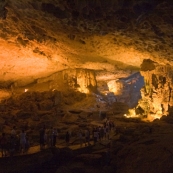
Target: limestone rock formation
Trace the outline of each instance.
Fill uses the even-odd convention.
[[[51,90],[55,89],[60,90],[70,87],[81,92],[88,92],[88,90],[96,90],[97,82],[99,87],[106,83],[123,77],[124,78],[138,71],[143,59],[148,58],[157,63],[163,65],[168,63],[172,66],[172,33],[170,32],[172,28],[172,15],[173,3],[168,0],[154,0],[148,1],[144,0],[138,1],[133,0],[125,1],[113,0],[106,2],[102,0],[92,1],[85,0],[81,1],[74,0],[70,1],[66,0],[42,0],[23,0],[19,1],[7,0],[2,0],[0,4],[0,46],[1,50],[0,55],[0,70],[0,92],[1,100],[10,96],[11,92],[21,92],[28,88],[32,91],[37,90]],[[96,78],[93,74],[95,70]]]
[[[24,0],[18,1],[8,0],[2,0],[0,4],[0,46],[1,50],[0,57],[1,62],[0,67],[1,71],[0,76],[0,86],[5,87],[17,80],[24,80],[27,84],[37,79],[48,76],[54,73],[71,67],[78,68],[83,68],[99,70],[103,70],[111,72],[117,72],[122,69],[126,71],[136,69],[138,69],[143,59],[147,57],[157,62],[164,64],[168,62],[172,65],[172,33],[170,32],[172,28],[172,13],[173,5],[171,1],[167,0],[154,0],[148,1],[144,0],[138,1],[133,0],[125,1],[112,0],[106,2],[102,0],[92,1],[85,0],[81,1],[74,0],[70,1],[66,0],[42,0]]]
[[[93,167],[92,162],[100,161],[100,154],[82,156],[82,160],[91,161],[80,169],[80,165],[71,164],[71,169],[64,167],[56,172],[98,172],[137,173],[141,172],[162,173],[172,172],[172,154],[173,149],[171,145],[172,124],[173,120],[172,116],[165,116],[173,113],[173,48],[173,12],[173,0],[167,0],[0,0],[0,126],[0,132],[5,132],[10,136],[11,128],[16,125],[18,134],[21,129],[25,129],[31,140],[32,145],[38,144],[38,136],[35,135],[44,124],[49,127],[57,127],[60,132],[59,138],[64,141],[65,131],[72,131],[72,137],[81,128],[100,126],[104,118],[113,118],[117,124],[115,133],[111,139],[115,139],[114,144],[112,163],[104,167],[98,166],[98,170]],[[122,116],[130,109],[134,107],[140,97],[142,97],[136,108],[128,111],[132,114],[138,114],[151,120],[162,117],[160,121],[156,120],[152,122],[154,126],[146,125],[137,118],[133,119],[128,119]],[[51,164],[55,173],[56,164],[45,160],[45,164],[39,163],[39,167],[45,168],[47,164]],[[61,159],[65,162],[68,157],[63,153],[52,160]],[[143,78],[137,76],[141,66],[140,74],[144,77],[145,84],[140,96],[139,91],[143,84]],[[14,161],[9,170],[15,172],[23,172],[22,169],[15,171],[16,165]],[[47,155],[52,158],[52,152]],[[30,166],[34,163],[29,162]]]
[[[57,72],[47,77],[38,79],[34,84],[32,84],[24,86],[23,87],[25,87],[32,91],[45,91],[50,90],[54,91],[55,90],[62,91],[66,91],[69,89],[71,89],[82,92],[83,93],[88,93],[91,91],[96,91],[97,89],[97,85],[95,73],[93,70],[83,69],[69,69],[58,72]],[[15,87],[19,88],[23,86],[21,86],[17,84],[19,83],[15,83],[13,84],[18,86]]]
[[[168,64],[163,66],[163,65],[157,63],[150,60],[151,59],[147,59],[145,60],[144,60],[141,66],[141,74],[144,78],[145,84],[144,88],[141,90],[141,94],[142,98],[139,102],[138,106],[137,111],[141,112],[141,110],[144,115],[148,116],[148,118],[152,120],[153,119],[162,117],[162,115],[168,115],[169,111],[169,108],[171,108],[173,103],[172,97],[173,97],[172,93],[173,83],[172,79],[173,77],[173,71],[170,65]]]

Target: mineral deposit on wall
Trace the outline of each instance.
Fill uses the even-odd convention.
[[[172,94],[173,82],[172,80],[173,76],[173,70],[172,70],[170,65],[161,65],[148,59],[144,60],[141,66],[141,75],[144,76],[145,83],[145,87],[141,90],[142,99],[139,102],[137,109],[137,113],[141,113],[151,119],[159,118],[164,115],[168,115],[169,111],[173,103],[173,92]]]

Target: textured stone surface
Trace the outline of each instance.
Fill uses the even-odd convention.
[[[171,68],[173,64],[172,35],[173,25],[172,27],[173,17],[172,13],[173,7],[173,2],[169,0],[128,0],[112,0],[108,1],[100,0],[91,1],[85,0],[62,0],[22,0],[18,1],[10,0],[2,0],[0,4],[0,100],[28,90],[32,91],[63,90],[69,89],[67,95],[75,96],[71,93],[71,89],[82,92],[95,91],[98,86],[104,90],[103,94],[108,91],[108,86],[114,93],[114,88],[109,87],[109,82],[125,77],[139,70],[140,66],[144,59],[151,59],[145,61],[141,67],[142,73],[145,78],[146,84],[142,103],[146,110],[152,114],[167,114],[168,110],[168,105],[172,107],[171,75],[172,71],[166,69]],[[38,105],[22,103],[21,106],[27,110],[31,109],[37,111]],[[61,101],[61,97],[58,92],[53,101],[57,106]],[[64,100],[67,105],[71,105],[73,101],[66,98],[64,93]],[[125,97],[119,100],[132,103],[129,98]],[[105,100],[99,98],[98,102],[105,104]],[[37,99],[41,100],[43,98],[37,94]],[[11,100],[13,106],[18,104]],[[77,96],[77,100],[82,98]],[[134,97],[139,98],[136,94]],[[148,111],[148,103],[150,107]],[[162,67],[164,68],[162,73]]]
[[[70,1],[64,0],[45,0],[41,1],[37,0],[24,0],[18,1],[8,0],[3,0],[0,4],[0,46],[1,50],[0,55],[0,70],[1,68],[0,76],[1,86],[4,87],[17,80],[21,80],[25,83],[30,83],[39,78],[48,76],[55,72],[70,68],[84,68],[114,72],[121,70],[127,70],[138,69],[142,61],[146,57],[163,64],[170,63],[172,66],[172,43],[172,35],[171,31],[173,18],[172,13],[173,5],[171,1],[155,0],[148,1],[144,0],[138,1],[133,0],[125,1],[120,1],[116,0],[106,1],[101,0],[93,1],[84,0],[82,1],[74,0]]]
[[[173,73],[171,66],[169,64],[165,65],[164,66],[152,61],[148,59],[149,60],[145,60],[141,66],[141,75],[144,76],[145,83],[145,87],[141,90],[141,94],[142,98],[139,102],[138,108],[137,108],[139,112],[144,111],[142,114],[149,116],[147,117],[152,119],[155,118],[159,118],[163,115],[168,115],[169,109],[170,108],[172,107],[173,103],[172,97],[173,97],[172,93],[173,81],[172,82],[173,76],[172,77]],[[143,108],[142,109],[142,110],[139,109]]]

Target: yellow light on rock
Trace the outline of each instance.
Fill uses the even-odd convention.
[[[24,92],[28,92],[28,89],[25,89]]]

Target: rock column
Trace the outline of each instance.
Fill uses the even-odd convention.
[[[145,84],[144,88],[141,89],[141,94],[142,98],[138,103],[137,109],[143,110],[143,115],[147,116],[152,119],[159,118],[164,115],[168,115],[169,113],[169,109],[173,104],[173,94],[172,90],[173,86],[173,70],[172,70],[170,65],[162,65],[158,63],[152,61],[148,59],[144,60],[141,66],[141,72],[140,70],[141,75],[144,77]]]

